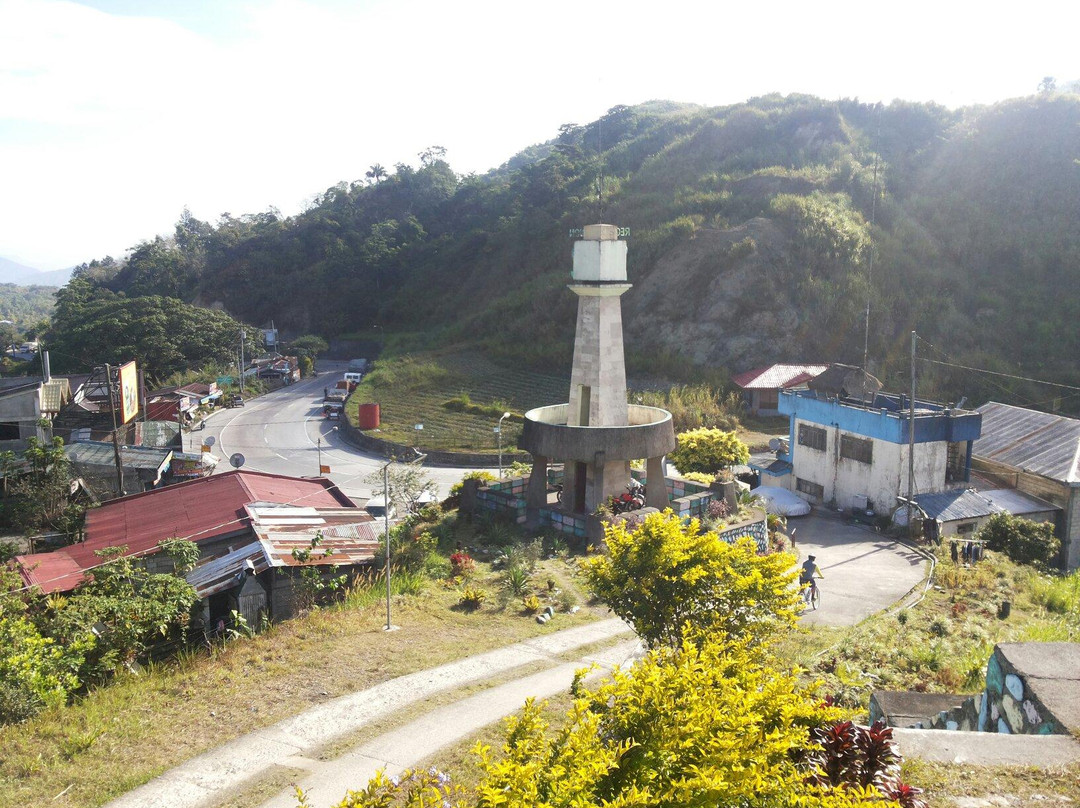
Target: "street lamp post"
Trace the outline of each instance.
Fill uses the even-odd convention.
[[[388,470],[394,461],[390,460],[383,466],[384,498],[384,524],[385,546],[386,594],[386,610],[387,620],[385,630],[390,632],[396,628],[391,623],[391,551],[389,522],[390,504],[388,482]],[[416,464],[422,463],[426,458],[426,454],[420,453],[411,463]],[[418,429],[422,429],[422,425],[417,425]]]
[[[500,479],[503,477],[503,466],[502,443],[502,424],[504,419],[510,417],[511,413],[505,411],[498,421],[498,426],[494,429],[498,436],[498,459],[499,473],[498,475]]]
[[[320,434],[317,439],[318,459],[319,469],[319,473],[320,477],[324,473],[323,468],[321,450],[321,441],[323,436]],[[331,428],[330,432],[337,431],[337,426]]]
[[[391,623],[391,553],[389,520],[390,504],[388,490],[388,470],[392,461],[385,463],[383,470],[384,492],[384,517],[385,551],[386,593],[386,611],[387,621],[385,631],[393,630]]]

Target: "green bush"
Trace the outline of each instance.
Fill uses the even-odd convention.
[[[401,523],[390,530],[391,560],[395,570],[401,569],[413,572],[424,570],[430,558],[437,548],[437,537],[429,531],[415,533],[408,523]],[[381,543],[375,553],[375,564],[380,567],[385,564],[385,545]]]
[[[498,479],[494,474],[483,470],[469,471],[463,476],[462,480],[452,485],[448,496],[452,497],[460,495],[465,480],[479,480],[483,483],[494,482]]]
[[[716,428],[702,428],[687,431],[677,435],[677,448],[667,456],[682,474],[693,472],[714,473],[720,469],[747,462],[749,458],[749,450],[745,443],[737,438],[735,432],[726,432]]]
[[[750,538],[729,545],[712,532],[701,534],[696,519],[685,526],[671,510],[647,515],[640,527],[630,532],[622,521],[606,528],[605,534],[608,553],[582,565],[591,590],[617,614],[632,624],[639,636],[652,647],[664,645],[678,647],[688,633],[759,641],[777,629],[795,624],[800,595],[794,586],[793,556],[786,554],[758,555],[756,545]]]
[[[0,614],[0,724],[24,720],[43,707],[63,705],[80,683],[76,672],[82,662],[82,654],[92,642],[89,633],[64,647],[51,637],[44,636],[30,620],[19,614]]]
[[[977,534],[979,538],[984,540],[988,549],[1004,553],[1015,562],[1043,567],[1051,566],[1056,563],[1060,549],[1060,540],[1053,534],[1054,529],[1052,523],[1038,523],[1006,513],[999,513],[990,517]]]

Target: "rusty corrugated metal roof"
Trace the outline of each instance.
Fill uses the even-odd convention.
[[[1080,484],[1080,419],[1072,418],[994,402],[989,402],[976,410],[982,414],[982,435],[974,442],[972,452],[974,457],[993,461],[1069,484]]]
[[[160,541],[178,537],[197,542],[249,533],[250,527],[246,506],[252,503],[291,503],[353,513],[353,521],[360,521],[360,509],[330,481],[322,478],[297,478],[243,470],[234,470],[218,475],[197,479],[110,501],[86,512],[85,541],[62,550],[75,564],[63,562],[63,586],[56,585],[57,574],[48,570],[61,559],[44,559],[55,554],[43,553],[23,557],[20,565],[27,582],[48,591],[71,589],[82,578],[72,579],[72,571],[85,570],[101,562],[95,551],[110,547],[127,546],[129,554],[151,554]]]

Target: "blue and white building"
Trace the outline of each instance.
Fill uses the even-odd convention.
[[[790,418],[788,447],[766,468],[761,468],[763,484],[788,488],[811,502],[847,510],[853,508],[888,516],[898,507],[897,497],[906,496],[908,489],[910,429],[914,429],[914,491],[921,494],[966,487],[971,475],[972,442],[981,435],[981,413],[953,408],[937,403],[917,400],[912,420],[907,397],[872,391],[872,387],[863,388],[858,396],[849,396],[841,389],[819,389],[783,390],[779,394],[778,410]]]

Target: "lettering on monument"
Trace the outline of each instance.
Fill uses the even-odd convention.
[[[568,232],[568,237],[571,239],[579,239],[583,238],[584,232],[584,228],[570,228]],[[617,234],[619,238],[630,238],[630,227],[619,227]]]

